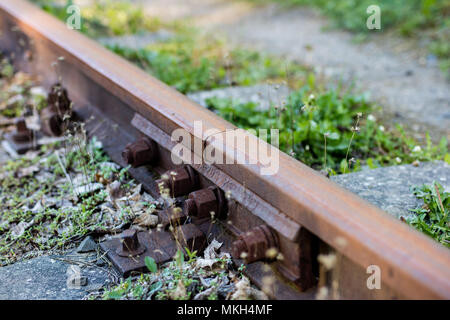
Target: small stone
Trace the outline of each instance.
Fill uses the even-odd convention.
[[[67,285],[68,283],[69,288],[73,289],[77,289],[78,287],[85,286],[88,284],[88,278],[85,276],[74,276],[69,279]]]
[[[114,201],[124,196],[125,192],[125,190],[121,188],[121,184],[118,180],[114,181],[108,186],[109,195],[112,201]]]
[[[154,215],[148,212],[143,212],[139,217],[134,220],[134,223],[142,227],[154,227],[158,224],[159,220],[158,216],[156,215]]]
[[[100,166],[102,169],[106,168],[110,168],[114,170],[119,170],[121,168],[120,165],[117,164],[113,162],[104,162],[100,164]]]
[[[80,253],[84,253],[94,251],[96,250],[98,246],[91,236],[88,236],[81,242],[77,249],[77,252]]]
[[[74,188],[74,192],[79,195],[84,195],[92,193],[99,190],[103,188],[103,185],[100,183],[91,183],[86,185],[85,185]]]

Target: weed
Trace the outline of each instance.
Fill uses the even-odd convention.
[[[194,36],[190,33],[184,32],[179,34],[174,38],[162,43],[152,44],[142,49],[135,49],[119,46],[110,46],[109,49],[139,66],[152,75],[183,93],[206,90],[233,85],[243,86],[256,84],[266,80],[278,81],[284,77],[284,63],[282,59],[278,59],[255,51],[240,49],[234,49],[225,54],[226,48],[223,42],[207,37]],[[307,73],[307,69],[297,64],[293,64],[291,72],[294,80],[303,79]]]
[[[145,257],[145,262],[146,266],[150,272],[154,273],[158,272],[158,268],[156,263],[154,259],[148,256]]]
[[[430,185],[416,186],[412,187],[412,193],[419,199],[421,199],[425,202],[423,206],[412,211],[416,213],[416,215],[406,221],[415,228],[420,231],[431,237],[445,246],[450,248],[450,218],[449,214],[450,210],[450,193],[445,191],[439,183],[434,182]]]
[[[378,124],[375,118],[371,113],[376,112],[376,108],[373,104],[369,103],[364,95],[355,95],[348,92],[338,93],[335,89],[322,91],[311,101],[312,90],[321,90],[317,88],[312,89],[308,84],[288,97],[285,109],[281,111],[274,107],[267,110],[260,110],[255,103],[242,103],[228,99],[218,98],[212,98],[207,100],[209,108],[225,119],[244,129],[271,128],[279,128],[279,148],[286,153],[293,151],[295,158],[316,169],[320,170],[324,163],[324,156],[326,152],[326,166],[332,174],[358,170],[363,165],[367,165],[371,168],[402,163],[411,163],[415,161],[444,160],[449,158],[447,151],[447,141],[444,136],[439,145],[433,145],[428,134],[426,138],[426,146],[422,148],[414,139],[407,137],[402,127],[398,126],[389,130]],[[326,136],[326,151],[323,137]],[[294,143],[292,151],[292,134]],[[366,118],[362,116],[369,114]]]
[[[169,25],[163,25],[151,18],[145,17],[142,10],[138,6],[122,1],[102,1],[82,8],[81,13],[83,19],[81,32],[91,37],[97,37],[101,35],[133,34],[143,31],[153,31],[162,27],[173,32],[174,36],[167,41],[153,44],[141,49],[130,48],[118,45],[114,46],[107,46],[110,50],[136,64],[152,75],[183,93],[211,89],[233,85],[249,85],[256,84],[269,79],[274,80],[281,79],[284,75],[284,61],[255,51],[239,49],[230,50],[226,47],[225,42],[213,37],[199,35],[198,30],[181,24]],[[33,0],[45,10],[64,21],[68,18],[65,8],[72,3],[68,0],[65,6],[56,5],[54,0]],[[306,76],[306,68],[297,64],[292,64],[291,72],[294,81]]]
[[[135,4],[131,4],[125,1],[100,0],[102,1],[95,1],[91,4],[81,7],[81,32],[91,37],[109,36],[135,33],[146,30],[151,31],[157,30],[160,26],[159,21],[145,16],[141,7]],[[68,17],[67,8],[74,3],[72,0],[61,1],[49,0],[30,0],[38,5],[44,10],[65,22]]]

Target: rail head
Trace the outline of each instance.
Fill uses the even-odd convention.
[[[338,251],[365,269],[370,265],[378,265],[383,273],[383,281],[409,298],[437,298],[450,299],[450,252],[435,242],[328,180],[300,162],[280,152],[278,172],[271,176],[260,176],[261,164],[250,165],[240,164],[216,166],[237,181],[246,181],[245,186],[294,221],[302,225]],[[53,48],[65,58],[62,63],[78,68],[91,79],[99,84],[169,135],[176,129],[182,128],[195,138],[205,142],[204,133],[210,129],[227,130],[235,127],[208,110],[196,104],[183,95],[82,35],[68,28],[61,22],[24,0],[0,0],[0,18],[13,21],[36,41],[40,41]],[[251,157],[247,149],[229,145],[217,138],[212,144],[226,154],[238,152]],[[195,132],[193,123],[201,119],[203,126],[201,133]]]

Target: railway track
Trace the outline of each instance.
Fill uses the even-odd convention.
[[[74,104],[74,114],[82,119],[95,119],[86,123],[87,130],[99,137],[111,158],[122,165],[132,165],[130,172],[153,196],[160,196],[161,185],[182,203],[183,211],[178,218],[165,221],[166,225],[192,217],[191,223],[181,226],[186,242],[200,249],[206,238],[215,237],[224,242],[224,248],[233,253],[234,258],[248,263],[246,273],[256,285],[262,286],[267,272],[277,278],[271,297],[281,299],[313,299],[319,287],[337,284],[340,298],[379,299],[450,299],[450,252],[425,236],[343,189],[293,158],[280,152],[278,173],[271,175],[261,175],[264,165],[259,162],[252,164],[204,164],[176,165],[171,156],[171,150],[178,142],[190,150],[189,159],[202,159],[202,151],[194,145],[209,146],[225,156],[237,155],[245,159],[255,158],[254,152],[245,146],[235,146],[218,134],[213,139],[205,133],[212,128],[221,132],[236,130],[234,126],[82,35],[67,28],[64,24],[23,0],[0,0],[0,50],[7,53],[17,68],[36,75],[47,89],[61,80]],[[173,248],[170,237],[137,235],[126,231],[124,238],[137,255],[142,247],[163,248],[169,257]],[[117,242],[109,242],[102,245],[120,271],[125,273],[142,268],[144,262],[120,254]],[[381,289],[370,290],[367,285],[367,267],[377,265],[381,271]],[[332,253],[336,259],[332,278],[317,262],[318,255]],[[185,141],[172,141],[171,136],[175,129],[185,129],[193,143],[189,144]],[[267,262],[266,250],[275,247],[283,258],[269,262],[270,270],[264,267]],[[58,121],[47,120],[47,132],[58,134]],[[194,122],[202,120],[202,131],[194,130]],[[211,224],[210,211],[215,211],[217,223]],[[165,181],[153,177],[165,174],[169,176]],[[50,66],[58,60],[58,73]],[[55,115],[53,110],[47,110],[48,119]]]

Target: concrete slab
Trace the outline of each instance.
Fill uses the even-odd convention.
[[[0,268],[0,300],[73,300],[82,299],[90,290],[94,291],[108,283],[109,279],[108,274],[105,270],[94,266],[86,267],[80,266],[79,268],[72,264],[57,259],[75,259],[74,257],[66,255],[62,256],[42,256]],[[76,260],[86,260],[87,254],[82,256],[77,255]]]
[[[206,100],[213,97],[227,98],[239,101],[243,103],[252,102],[258,104],[261,110],[265,110],[269,108],[271,104],[274,105],[282,105],[282,102],[286,99],[289,94],[289,90],[287,86],[278,85],[280,86],[264,84],[260,84],[258,85],[243,87],[230,87],[192,93],[186,94],[190,99],[205,107],[207,106]]]
[[[413,214],[410,210],[418,207],[422,205],[423,201],[416,198],[410,190],[411,186],[416,185],[430,184],[434,181],[439,182],[448,192],[450,189],[450,167],[447,163],[440,161],[432,162],[422,163],[417,167],[410,165],[404,165],[380,168],[341,175],[331,177],[332,180],[352,192],[385,211],[396,218],[407,217]]]
[[[126,35],[114,37],[104,37],[96,39],[103,45],[114,47],[114,46],[125,47],[132,49],[141,49],[151,44],[168,40],[173,36],[171,32],[164,30],[159,30],[155,32],[147,32],[129,35]]]

